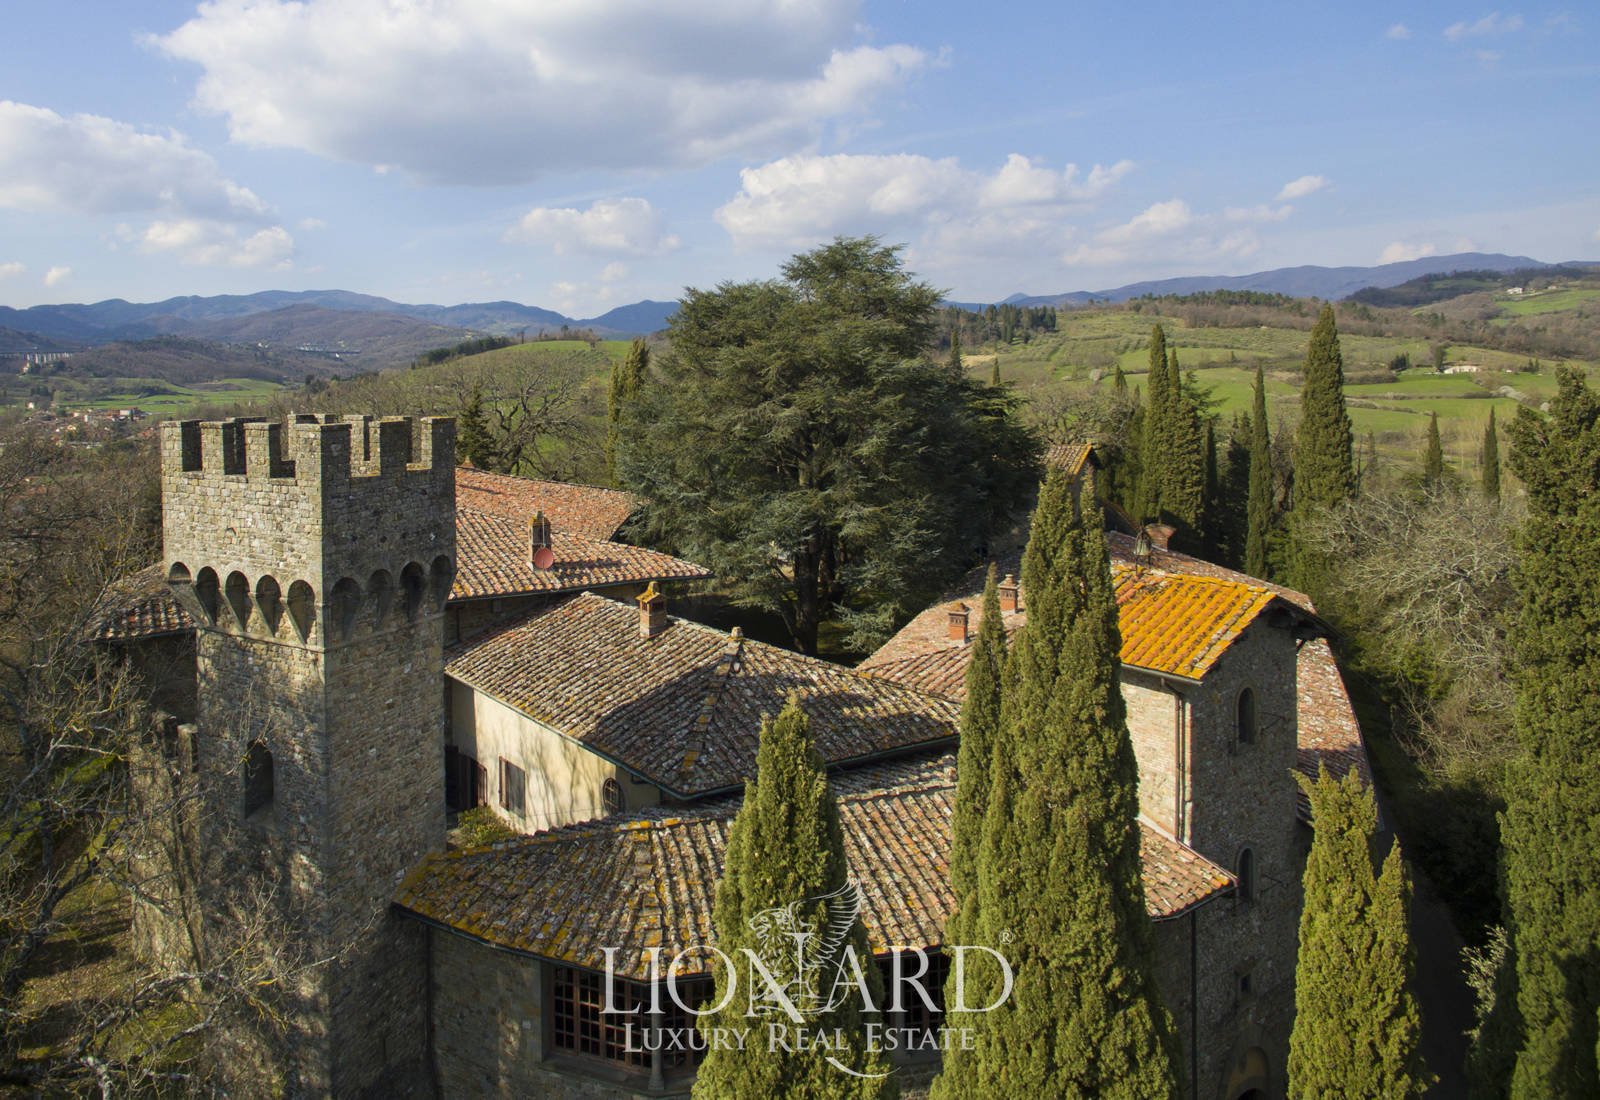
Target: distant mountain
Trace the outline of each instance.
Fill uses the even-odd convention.
[[[339,290],[266,291],[248,295],[184,296],[151,303],[133,303],[119,298],[90,304],[43,305],[21,310],[0,306],[0,329],[20,330],[40,339],[82,345],[145,340],[166,334],[213,340],[231,340],[226,323],[290,309],[314,309],[322,312],[286,315],[291,319],[317,320],[313,330],[290,332],[277,321],[270,326],[277,340],[312,343],[336,340],[371,342],[371,325],[362,319],[381,314],[421,322],[441,330],[441,343],[452,343],[465,333],[519,335],[559,330],[563,326],[594,329],[601,336],[645,335],[662,327],[677,303],[643,302],[613,310],[595,319],[578,320],[544,308],[507,301],[451,305],[399,303],[385,298]],[[351,329],[340,335],[326,313],[338,314],[347,320]]]
[[[183,385],[208,382],[224,378],[253,378],[296,383],[310,375],[322,376],[350,369],[342,360],[326,355],[300,352],[294,348],[231,344],[169,336],[134,342],[114,342],[76,353],[59,371],[75,377],[144,378]]]
[[[1241,276],[1194,276],[1139,282],[1105,290],[1081,291],[1050,295],[1013,295],[1004,302],[1017,305],[1080,305],[1092,300],[1119,302],[1148,295],[1175,296],[1218,290],[1256,291],[1336,301],[1369,287],[1389,288],[1425,275],[1469,270],[1504,271],[1551,266],[1530,258],[1498,254],[1462,253],[1367,267],[1338,267],[1304,266],[1269,270]]]
[[[679,303],[675,301],[669,302],[644,300],[635,304],[617,307],[598,317],[577,322],[580,326],[626,334],[647,335],[665,328],[671,316],[677,312]]]

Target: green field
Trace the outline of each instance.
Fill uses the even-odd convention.
[[[1503,315],[1518,317],[1568,311],[1590,302],[1600,301],[1600,288],[1588,287],[1571,287],[1518,296],[1502,295],[1495,297]]]
[[[89,409],[106,410],[135,407],[155,416],[167,417],[182,416],[201,408],[229,405],[268,398],[286,388],[279,383],[257,379],[236,378],[184,385],[147,379],[112,380],[112,384],[126,387],[110,393],[101,392],[78,400],[68,399],[59,403],[66,409]]]
[[[1026,397],[1042,401],[1070,400],[1109,385],[1113,369],[1120,365],[1132,387],[1142,387],[1148,361],[1148,335],[1153,324],[1161,323],[1181,363],[1210,394],[1212,409],[1223,428],[1251,405],[1255,368],[1261,365],[1266,375],[1270,419],[1275,426],[1292,424],[1298,418],[1300,370],[1309,333],[1287,327],[1188,327],[1182,320],[1147,309],[1139,311],[1062,311],[1059,330],[999,348],[990,343],[967,349],[965,359],[974,376],[988,379],[998,351],[1002,378]],[[1538,373],[1527,373],[1528,356],[1471,345],[1453,344],[1447,348],[1446,363],[1479,365],[1479,372],[1448,375],[1417,366],[1390,381],[1348,383],[1346,392],[1353,429],[1359,438],[1372,433],[1380,450],[1398,460],[1419,454],[1431,414],[1438,414],[1446,456],[1459,468],[1475,468],[1483,429],[1492,408],[1502,423],[1513,417],[1520,403],[1536,408],[1556,392],[1553,363]],[[1396,355],[1407,354],[1414,363],[1428,363],[1430,351],[1427,340],[1342,334],[1341,343],[1347,377],[1383,373]],[[1595,364],[1572,363],[1581,369],[1595,370]]]

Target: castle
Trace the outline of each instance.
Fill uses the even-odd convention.
[[[297,994],[294,1064],[282,1069],[289,1094],[664,1096],[687,1094],[696,1062],[692,1051],[640,1051],[604,1005],[603,958],[613,954],[625,1003],[650,1005],[648,951],[714,941],[710,912],[728,826],[753,763],[760,720],[798,692],[830,770],[871,944],[886,971],[897,950],[938,949],[951,897],[947,862],[960,696],[982,572],[852,670],[669,615],[660,584],[706,575],[691,563],[610,541],[629,506],[622,494],[456,470],[450,420],[298,417],[284,424],[240,420],[162,425],[163,564],[132,581],[97,633],[152,673],[194,746],[192,767],[230,875],[276,875],[294,902],[297,928],[327,961]],[[1166,550],[1156,539],[1110,535],[1122,628],[1122,684],[1141,775],[1141,828],[1147,908],[1155,924],[1158,981],[1181,1034],[1187,1094],[1229,1100],[1283,1094],[1306,813],[1291,771],[1366,769],[1362,742],[1319,621],[1303,596]],[[447,813],[487,805],[523,836],[485,849],[446,849]],[[1026,621],[1015,557],[999,561],[1007,629]],[[1092,488],[1092,451],[1051,455]],[[937,1008],[900,1012],[897,1026],[935,1028]],[[906,1081],[926,1080],[937,1063],[909,1058]]]

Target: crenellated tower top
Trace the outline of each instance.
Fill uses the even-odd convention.
[[[454,574],[454,420],[445,418],[298,415],[283,423],[256,418],[165,423],[161,427],[164,560],[174,590],[205,628],[327,647],[349,639],[359,625],[383,626],[394,608],[410,616],[441,611]]]

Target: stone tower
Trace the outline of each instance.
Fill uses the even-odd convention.
[[[423,854],[444,844],[442,622],[454,570],[454,422],[448,418],[297,417],[285,424],[250,420],[163,423],[161,441],[165,566],[170,585],[197,621],[198,732],[196,754],[204,814],[200,830],[216,890],[252,875],[273,886],[292,935],[316,965],[290,998],[291,1057],[280,1067],[289,1095],[357,1095],[390,1091],[422,1071],[426,1055],[427,949],[422,931],[388,912],[395,885]]]

